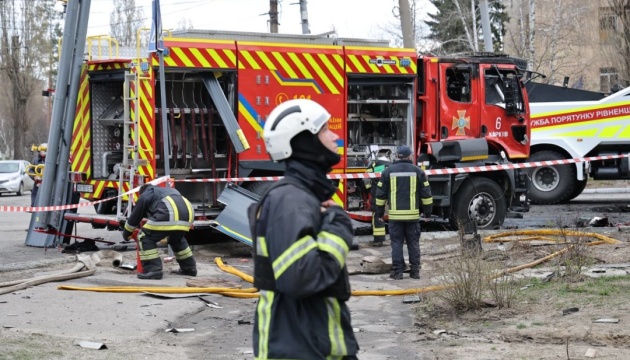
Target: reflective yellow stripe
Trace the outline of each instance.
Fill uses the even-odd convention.
[[[158,259],[159,257],[159,253],[157,249],[153,249],[149,250],[140,250],[139,252],[139,256],[141,260],[147,260]]]
[[[422,184],[426,187],[429,187],[430,185],[431,184],[427,181],[426,181]]]
[[[397,188],[397,177],[392,177],[394,178],[390,178],[390,211],[396,209],[397,207],[397,200],[396,196]]]
[[[318,235],[317,243],[320,250],[330,253],[337,260],[342,268],[345,264],[345,260],[347,255],[349,251],[349,248],[345,241],[340,237],[331,233],[325,231],[321,231]]]
[[[164,198],[168,203],[170,203],[173,213],[173,218],[170,220],[178,221],[179,219],[179,211],[173,199],[169,196],[168,196]]]
[[[384,206],[386,203],[386,199],[378,199],[377,197],[376,201],[376,205],[379,206]]]
[[[328,316],[328,326],[329,338],[331,345],[330,355],[337,356],[342,356],[347,355],[347,348],[344,339],[343,330],[341,326],[341,308],[337,299],[328,297],[330,298],[326,298],[326,304]]]
[[[260,296],[257,309],[258,321],[258,354],[257,359],[268,359],[268,347],[270,327],[272,308],[275,293],[271,291],[260,290]]]
[[[126,221],[124,228],[129,231],[132,232],[137,228],[136,226],[132,226],[127,222]]]
[[[151,230],[160,231],[189,231],[190,229],[190,224],[184,225],[166,225],[152,224],[146,223],[143,227],[143,228]]]
[[[286,250],[274,261],[272,265],[274,273],[274,278],[277,280],[291,265],[302,257],[310,251],[317,248],[317,243],[311,236],[306,236],[301,239],[297,241],[293,244]]]
[[[192,205],[188,199],[184,198],[182,198],[186,204],[189,214],[189,218],[188,220],[191,224],[194,220],[194,211]]]
[[[433,204],[433,199],[432,197],[430,198],[422,198],[421,200],[423,205],[429,205]]]
[[[418,177],[414,176],[410,178],[410,196],[409,201],[411,211],[416,209],[416,203],[417,183],[417,178]]]
[[[380,226],[377,227],[375,221],[376,216],[377,215],[373,214],[372,219],[372,224],[373,236],[385,236],[386,234],[386,230],[384,225]]]
[[[257,250],[257,255],[267,257],[269,256],[267,246],[265,237],[258,237],[257,240],[257,245],[256,252]]]
[[[175,257],[177,260],[181,260],[189,258],[193,256],[192,249],[191,251],[190,247],[188,247],[185,249],[175,253]]]

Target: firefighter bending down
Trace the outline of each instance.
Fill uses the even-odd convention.
[[[180,267],[179,275],[197,276],[196,262],[184,236],[190,229],[193,221],[194,213],[191,203],[175,189],[158,187],[146,183],[139,190],[140,196],[137,202],[125,224],[122,235],[125,240],[129,240],[133,233],[144,217],[149,218],[138,235],[139,254],[143,270],[136,275],[140,279],[159,279],[163,278],[162,261],[157,250],[157,243],[167,237],[170,246]]]
[[[278,105],[270,114],[264,126],[264,138],[267,151],[273,161],[285,161],[285,177],[266,193],[258,204],[252,205],[248,211],[255,251],[254,286],[260,290],[253,332],[254,355],[256,359],[356,359],[358,345],[352,328],[349,310],[346,303],[351,293],[346,260],[353,238],[351,219],[331,198],[336,189],[325,175],[339,160],[336,141],[339,137],[327,127],[331,116],[322,106],[310,100],[289,100]]]
[[[373,241],[369,242],[368,245],[376,247],[380,247],[384,244],[386,232],[386,225],[384,221],[376,215],[376,191],[379,178],[369,178],[371,179],[366,179],[365,184],[366,189],[370,192],[370,209],[372,212],[372,219]],[[366,171],[368,173],[382,173],[392,162],[385,156],[381,156],[376,161],[372,162]]]

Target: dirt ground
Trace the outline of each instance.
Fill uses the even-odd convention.
[[[422,302],[404,305],[402,296],[354,297],[349,302],[361,349],[359,359],[579,359],[592,348],[597,359],[630,359],[630,331],[625,325],[630,319],[627,295],[630,288],[630,261],[629,234],[608,227],[605,231],[623,243],[616,245],[599,245],[582,250],[590,268],[601,274],[613,273],[623,276],[602,278],[576,277],[569,280],[557,275],[547,282],[537,279],[561,269],[561,260],[554,260],[515,274],[513,305],[508,308],[487,308],[460,313],[448,308],[437,292],[421,293]],[[156,299],[136,294],[106,294],[55,290],[56,284],[45,284],[11,294],[0,295],[0,336],[3,344],[0,359],[118,359],[124,356],[131,359],[252,359],[251,336],[255,299],[229,299],[214,295],[207,297],[222,305],[221,309],[207,307],[197,298],[170,300]],[[387,281],[384,274],[358,274],[351,277],[352,289],[397,290],[428,287],[443,283],[445,268],[453,261],[458,261],[458,238],[451,232],[450,237],[422,234],[423,265],[421,280]],[[218,254],[228,263],[247,273],[251,273],[251,260],[247,248],[236,244],[196,247],[195,256],[201,265],[199,278],[222,279],[247,287],[247,283],[216,268],[212,263]],[[507,268],[531,262],[567,245],[493,243],[484,245],[484,261],[496,267]],[[136,280],[132,273],[104,266],[94,276],[67,282],[75,285],[94,286],[147,284]],[[352,252],[349,261],[350,270],[358,273],[365,255],[380,255],[388,263],[389,247],[371,248],[362,243],[360,249]],[[35,275],[44,271],[69,267],[63,264],[54,267],[0,273],[3,281]],[[62,326],[52,327],[45,317],[64,316],[64,323],[78,325],[74,331]],[[76,343],[87,340],[105,343],[108,349],[96,350],[82,348]],[[165,332],[167,327],[194,328],[195,332],[174,334]],[[162,285],[182,286],[183,280],[170,275]],[[618,319],[619,323],[593,323],[600,318]],[[563,309],[578,308],[575,312],[563,316]],[[125,260],[133,259],[133,252],[125,252]],[[129,312],[118,312],[123,305]],[[83,308],[81,304],[90,303],[94,305]]]

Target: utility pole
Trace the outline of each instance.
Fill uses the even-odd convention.
[[[300,0],[299,4],[300,6],[301,21],[302,27],[302,34],[310,34],[308,19],[307,4],[307,0]]]
[[[492,36],[490,27],[489,12],[488,4],[487,0],[479,0],[480,10],[481,14],[482,29],[484,40],[484,50],[487,52],[493,52],[494,50],[492,40]]]
[[[278,33],[278,24],[279,26],[278,17],[278,4],[279,0],[270,0],[270,9],[269,13],[270,19],[270,33]]]
[[[408,48],[415,48],[414,34],[414,30],[412,27],[410,8],[409,1],[407,0],[399,0],[399,11],[401,24],[401,28],[403,37],[403,47]]]

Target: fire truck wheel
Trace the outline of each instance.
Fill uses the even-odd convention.
[[[578,184],[577,185],[574,191],[567,201],[567,202],[575,198],[581,194],[584,190],[587,184],[587,179],[585,179],[581,181],[578,180],[576,184]]]
[[[544,166],[533,168],[528,171],[532,183],[529,192],[529,197],[532,204],[544,205],[561,203],[569,200],[578,186],[575,165],[571,164],[566,165],[550,166]],[[555,151],[546,150],[537,152],[531,155],[529,159],[530,162],[540,161],[557,160],[565,159],[565,156]]]
[[[463,183],[454,196],[454,207],[451,219],[451,225],[457,228],[462,227],[466,231],[472,231],[476,222],[476,229],[483,229],[490,230],[499,228],[505,220],[507,204],[504,192],[496,182],[490,179],[482,177],[471,177]]]

